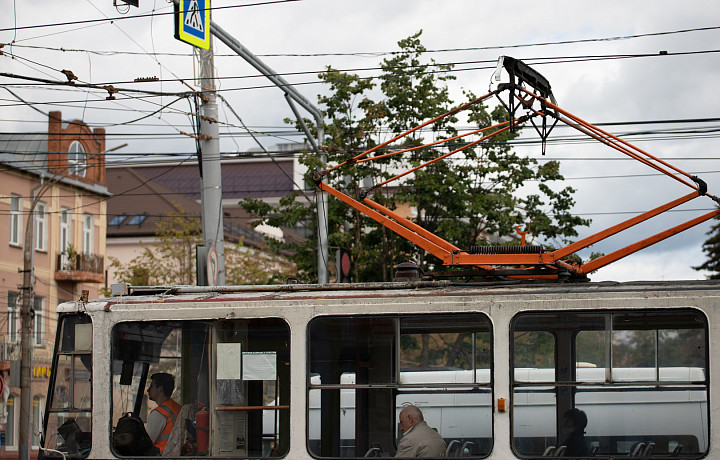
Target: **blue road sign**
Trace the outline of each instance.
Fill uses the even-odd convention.
[[[200,48],[209,49],[210,39],[210,0],[180,0],[179,5],[176,3],[175,28],[175,38]]]

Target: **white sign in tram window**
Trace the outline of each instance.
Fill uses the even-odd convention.
[[[75,324],[75,351],[90,351],[92,348],[92,324],[90,323]]]
[[[217,374],[216,378],[219,380],[242,380],[241,351],[241,343],[217,343]]]
[[[242,368],[243,376],[243,380],[276,380],[277,376],[276,353],[274,352],[245,352],[243,355],[243,364]]]

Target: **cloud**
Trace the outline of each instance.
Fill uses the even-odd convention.
[[[691,266],[699,265],[705,258],[700,250],[690,250],[685,249],[679,250],[665,251],[661,253],[640,253],[633,255],[600,269],[594,274],[590,275],[591,281],[618,281],[651,280],[661,281],[672,280],[701,280],[707,278],[708,272],[692,270]]]

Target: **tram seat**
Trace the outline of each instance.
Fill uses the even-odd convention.
[[[468,457],[472,456],[472,452],[474,444],[474,443],[470,441],[466,441],[462,446],[460,449],[458,457]]]
[[[558,457],[564,456],[567,446],[563,445],[557,448],[554,453],[553,456]]]
[[[392,456],[389,452],[385,451],[380,443],[374,442],[365,454],[364,457],[390,457]]]
[[[654,442],[648,442],[642,454],[643,457],[647,457],[651,455],[652,455],[655,444]]]
[[[182,452],[182,448],[185,444],[187,440],[187,421],[193,422],[196,413],[198,409],[197,404],[186,404],[182,406],[172,430],[170,434],[165,448],[161,456],[172,456],[174,457],[181,456]]]
[[[443,457],[448,458],[454,458],[458,456],[459,451],[461,444],[460,446],[460,441],[456,440],[452,440],[447,446],[443,455]]]
[[[633,445],[633,446],[630,451],[629,456],[632,457],[638,457],[642,456],[645,450],[646,446],[647,445],[643,442],[638,442]]]
[[[591,457],[595,457],[599,449],[599,445],[595,445],[591,447],[590,452],[589,452]]]
[[[545,450],[543,454],[543,457],[548,457],[553,456],[556,448],[555,446],[548,446]]]

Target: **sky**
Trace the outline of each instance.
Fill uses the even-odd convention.
[[[316,75],[327,66],[368,76],[379,74],[375,68],[396,49],[398,41],[422,30],[421,41],[437,63],[455,63],[455,80],[448,82],[451,97],[460,104],[464,89],[482,95],[488,89],[498,55],[507,55],[524,60],[548,79],[560,107],[592,123],[623,123],[604,127],[646,151],[706,181],[709,192],[720,196],[720,141],[715,132],[720,129],[720,97],[715,89],[720,75],[720,3],[715,0],[685,2],[652,0],[589,2],[568,1],[520,2],[510,7],[487,1],[366,0],[359,2],[316,0],[252,2],[215,0],[213,20],[316,104],[318,94],[328,94]],[[50,80],[64,80],[63,69],[71,70],[80,82],[174,93],[190,90],[198,71],[191,46],[173,38],[172,5],[164,0],[139,0],[139,7],[113,7],[113,0],[78,0],[70,3],[47,0],[5,1],[0,21],[0,43],[5,44],[0,57],[0,72]],[[107,149],[128,143],[108,158],[128,162],[179,153],[191,157],[195,141],[180,132],[190,132],[189,103],[168,95],[160,97],[121,92],[114,101],[105,100],[107,93],[0,76],[0,132],[46,131],[49,110],[62,110],[64,119],[82,119],[92,127],[104,126],[108,134]],[[587,236],[692,191],[687,187],[596,142],[567,142],[571,129],[556,128],[543,159],[538,144],[517,147],[518,153],[544,160],[559,159],[566,184],[576,188],[574,212],[593,221],[579,236]],[[264,146],[303,140],[282,121],[293,116],[280,90],[219,41],[215,41],[215,73],[220,78],[218,88],[228,104],[220,104],[221,134],[221,153],[243,152],[257,146],[241,126],[272,135],[258,135]],[[707,222],[603,268],[590,277],[595,281],[703,279],[706,274],[692,269],[706,258],[700,248],[713,222]],[[580,253],[586,258],[592,250],[607,253],[714,209],[714,202],[703,196],[669,213]],[[159,82],[135,83],[133,79],[158,76]],[[627,124],[627,122],[667,121],[659,124]],[[522,139],[537,139],[527,130]],[[605,57],[591,60],[578,59],[590,56]]]

